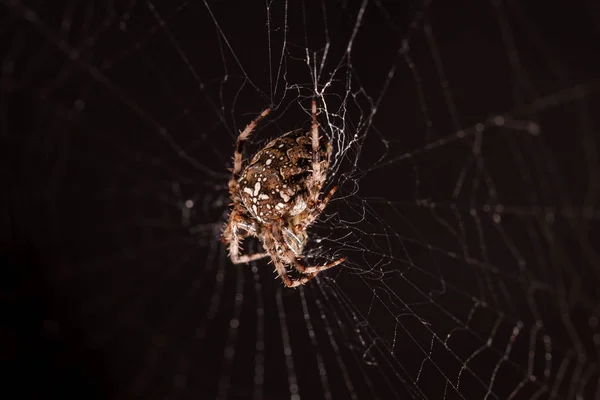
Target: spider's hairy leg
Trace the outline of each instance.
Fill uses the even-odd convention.
[[[285,244],[278,229],[274,229],[264,235],[264,243],[265,249],[269,252],[277,274],[282,280],[285,286],[289,288],[295,287],[303,284],[314,277],[314,275],[307,275],[297,280],[293,280],[288,276],[283,259],[279,256],[277,242],[282,245],[281,251],[287,256],[288,260],[294,260],[295,256],[293,253]]]
[[[263,118],[268,115],[271,110],[270,108],[267,108],[245,127],[243,131],[241,131],[237,139],[234,154],[233,179],[237,179],[239,174],[242,169],[242,154],[244,142],[248,139],[250,135],[255,128],[259,121]]]
[[[322,266],[305,266],[302,262],[289,246],[285,245],[281,250],[283,254],[290,264],[299,272],[304,275],[303,276],[290,282],[285,269],[282,263],[280,267],[276,264],[277,271],[284,281],[284,284],[288,287],[295,287],[303,284],[315,277],[320,272],[326,270],[342,263],[346,258],[344,257]],[[276,232],[273,232],[274,239],[284,244],[285,242],[277,230]]]
[[[255,254],[240,255],[239,254],[235,260],[232,254],[230,255],[232,262],[232,263],[237,264],[248,263],[268,256],[268,253],[253,253]]]
[[[327,264],[320,266],[304,266],[298,259],[294,264],[295,268],[300,272],[304,274],[313,274],[315,275],[323,271],[331,268],[340,264],[346,260],[346,257],[342,257]]]
[[[242,154],[244,142],[248,139],[251,133],[262,118],[269,114],[271,110],[270,108],[267,108],[245,127],[243,131],[239,133],[236,143],[236,147],[234,151],[233,163],[232,176],[229,181],[228,186],[230,194],[234,196],[238,186],[237,180],[242,169]]]
[[[346,257],[342,257],[334,261],[321,266],[305,266],[302,261],[295,256],[293,252],[289,249],[284,249],[284,254],[289,258],[287,259],[293,260],[291,263],[297,271],[304,275],[303,277],[294,281],[295,282],[303,282],[293,285],[295,286],[289,286],[286,282],[286,286],[291,287],[297,286],[305,283],[309,280],[313,278],[319,273],[326,270],[336,266],[340,264],[346,260]]]
[[[293,288],[304,284],[315,277],[318,274],[316,273],[307,274],[298,279],[292,280],[287,274],[284,264],[279,260],[273,259],[278,276],[281,278],[285,286],[289,288]]]
[[[223,241],[229,244],[229,254],[231,261],[235,264],[246,263],[269,256],[266,252],[242,255],[240,253],[241,243],[243,239],[242,235],[239,234],[238,229],[241,224],[238,221],[238,216],[236,212],[232,211],[228,228],[223,235]]]
[[[294,280],[293,279],[289,285],[286,281],[285,283],[287,287],[292,288],[302,285],[306,284],[309,281],[315,277],[316,277],[317,273],[312,273],[314,274],[309,274],[304,276],[301,278]]]
[[[323,211],[334,194],[337,190],[339,186],[336,186],[331,189],[323,199],[319,201],[317,197],[316,201],[309,198],[307,210],[303,211],[299,220],[303,222],[297,225],[297,229],[305,228],[313,224],[313,223],[319,216]]]
[[[293,283],[291,279],[287,274],[287,272],[283,263],[279,260],[272,257],[273,264],[275,265],[275,269],[277,273],[277,274],[282,280],[286,287],[292,287]]]
[[[312,275],[316,276],[318,273],[336,266],[340,264],[346,260],[346,257],[342,257],[336,260],[321,266],[305,266],[301,260],[297,256],[289,247],[285,247],[282,251],[287,258],[298,272],[307,275]]]
[[[317,214],[315,217],[322,212],[328,203],[331,198],[337,190],[339,186],[334,186],[327,194],[319,203],[316,207],[315,212]]]
[[[311,137],[312,141],[312,159],[313,181],[316,187],[316,182],[323,182],[323,172],[321,168],[319,152],[319,136],[318,129],[319,125],[317,121],[317,110],[316,101],[314,98],[312,101],[312,133]],[[316,192],[312,195],[316,198]],[[318,188],[314,187],[316,188],[318,193]]]

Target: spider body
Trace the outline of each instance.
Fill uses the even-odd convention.
[[[264,224],[275,223],[280,220],[286,220],[299,215],[306,210],[310,190],[311,178],[312,143],[303,131],[292,131],[270,142],[254,156],[249,164],[243,171],[239,180],[240,196],[248,212],[259,222]],[[319,149],[321,169],[326,170],[328,166],[328,158],[327,147],[322,141]]]
[[[254,156],[246,167],[242,168],[242,153],[243,145],[260,119],[267,115],[270,110],[265,110],[239,134],[234,155],[234,165],[232,177],[229,183],[229,189],[233,207],[223,233],[223,241],[229,245],[230,259],[235,263],[245,263],[264,257],[269,256],[274,264],[276,271],[287,287],[294,287],[305,283],[320,272],[342,262],[343,258],[322,266],[307,266],[302,263],[303,252],[308,236],[306,230],[316,220],[335,191],[335,187],[321,199],[321,189],[325,182],[331,154],[331,145],[318,136],[318,125],[316,121],[316,103],[313,101],[313,122],[311,131],[306,132],[299,130],[289,132],[271,141]],[[241,255],[241,241],[247,236],[256,236],[262,244],[265,252],[249,255]],[[293,267],[302,274],[300,279],[292,280],[287,274],[286,267]]]

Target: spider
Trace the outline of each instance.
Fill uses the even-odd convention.
[[[287,287],[296,287],[304,284],[313,278],[320,272],[342,263],[346,257],[340,258],[323,266],[308,266],[303,263],[303,250],[308,238],[307,229],[319,216],[338,187],[333,188],[321,199],[321,190],[325,182],[331,155],[331,145],[319,137],[318,130],[316,101],[312,101],[312,129],[306,133],[301,130],[290,131],[271,141],[253,156],[249,164],[243,168],[242,154],[243,146],[260,120],[269,114],[271,109],[267,108],[241,131],[237,139],[233,160],[232,176],[228,185],[232,202],[232,210],[223,232],[222,241],[228,245],[230,258],[234,264],[245,263],[269,256],[275,267],[277,273]],[[262,244],[264,252],[241,255],[241,243],[243,239],[250,236],[257,237]],[[294,267],[300,274],[299,279],[293,279],[287,274],[286,267]]]

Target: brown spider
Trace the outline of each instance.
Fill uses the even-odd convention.
[[[316,103],[313,99],[312,108],[312,129],[308,133],[301,130],[291,131],[271,141],[254,156],[246,167],[242,169],[242,150],[244,144],[260,120],[269,114],[270,108],[265,110],[249,124],[238,136],[234,153],[232,176],[229,182],[229,190],[233,207],[222,236],[223,242],[228,244],[231,261],[236,264],[248,262],[269,256],[274,264],[277,273],[287,287],[295,287],[306,283],[320,272],[337,265],[346,259],[341,258],[322,266],[307,266],[302,263],[303,250],[308,238],[306,230],[318,217],[337,188],[336,186],[320,200],[320,190],[325,182],[331,154],[331,147],[328,142],[319,140]],[[253,254],[241,255],[241,241],[248,236],[257,237],[263,246],[264,252]],[[301,278],[293,280],[287,275],[286,266],[292,266],[302,274]]]

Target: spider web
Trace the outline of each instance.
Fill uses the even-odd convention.
[[[229,2],[205,1],[55,2],[4,0],[0,130],[8,164],[10,242],[38,260],[41,271],[23,274],[14,298],[37,321],[33,326],[53,350],[22,350],[17,355],[60,360],[29,373],[43,375],[38,386],[21,390],[80,391],[106,398],[400,399],[515,399],[594,398],[600,394],[598,310],[598,237],[600,174],[596,137],[598,101],[597,22],[592,4],[571,4],[567,10],[553,5],[498,0],[447,5],[442,2]],[[306,260],[316,263],[346,255],[349,260],[296,290],[284,289],[266,260],[232,266],[219,236],[228,211],[227,183],[236,134],[266,106],[274,109],[251,136],[247,158],[272,138],[296,128],[309,128],[311,99],[318,99],[320,129],[335,148],[327,186],[340,188],[311,231]],[[39,314],[21,295],[47,296]],[[250,241],[244,250],[253,252],[258,244]]]

